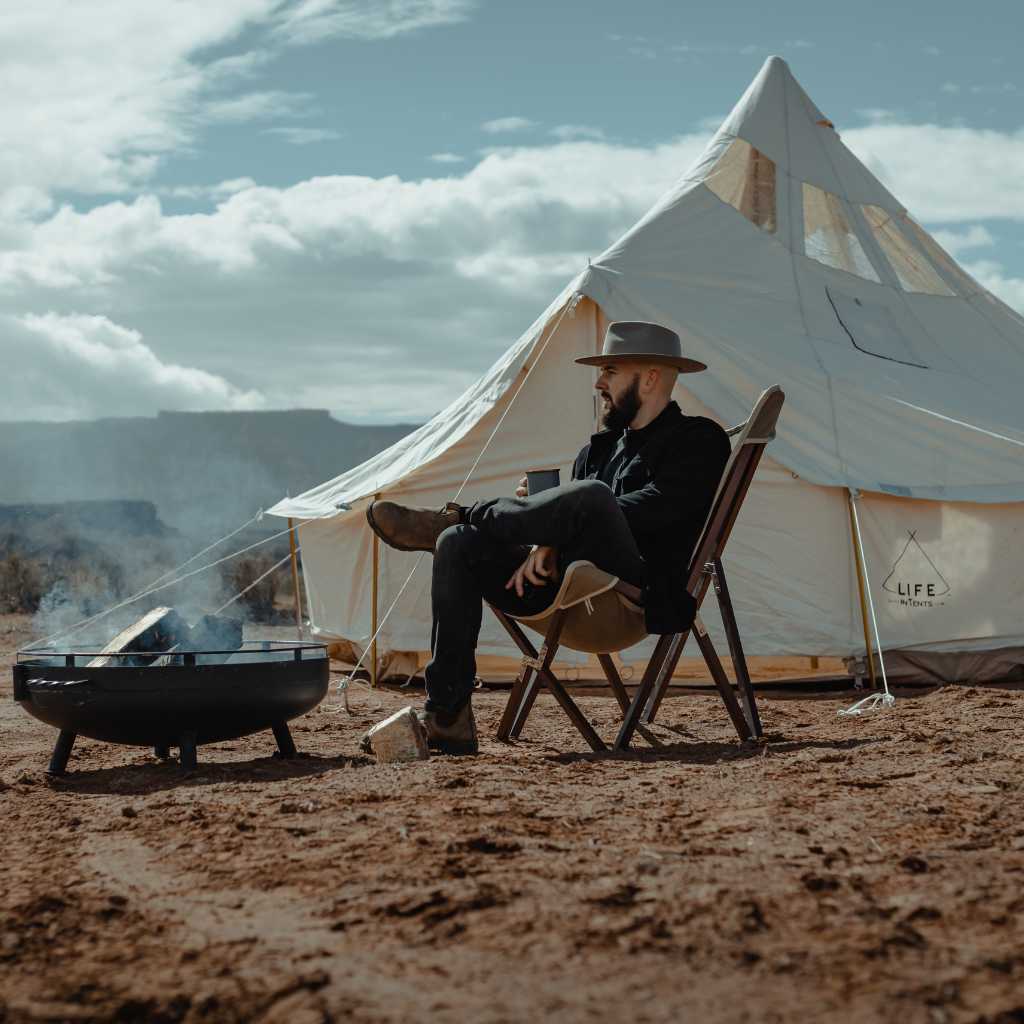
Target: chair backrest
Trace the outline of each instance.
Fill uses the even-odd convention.
[[[705,524],[690,561],[687,580],[687,590],[699,600],[708,586],[709,578],[704,572],[704,565],[720,557],[741,508],[765,447],[775,437],[775,427],[785,399],[783,390],[777,384],[762,392],[746,422],[727,431],[733,438],[733,449],[724,471]]]

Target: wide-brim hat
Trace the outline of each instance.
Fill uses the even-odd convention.
[[[683,356],[680,337],[668,328],[652,323],[632,321],[619,321],[608,324],[600,355],[577,358],[575,362],[582,365],[599,366],[624,362],[637,362],[670,365],[682,373],[694,373],[708,369],[704,363]]]

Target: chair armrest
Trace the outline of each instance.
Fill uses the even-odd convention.
[[[621,594],[634,603],[639,605],[643,604],[641,589],[620,579],[612,589],[616,592]]]

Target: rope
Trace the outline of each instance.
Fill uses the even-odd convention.
[[[275,540],[289,533],[290,527],[207,564],[159,585],[150,585],[137,593],[98,613],[39,640],[33,642],[24,650],[30,650],[49,644],[59,638],[71,636],[88,626],[123,608],[151,595],[168,589],[194,576]],[[187,561],[193,561],[202,554],[238,533],[236,529]]]
[[[214,611],[211,615],[218,615],[224,610],[255,587],[267,577],[291,559],[292,555],[291,550],[289,553],[242,590],[236,594]],[[296,548],[296,555],[302,548]]]
[[[228,540],[240,533],[254,523],[262,520],[264,510],[260,509],[256,514],[240,526],[223,537],[204,548],[176,567],[166,572],[150,583],[149,587],[156,586],[169,577],[185,568],[199,558]]]
[[[456,504],[504,422],[535,368],[539,363],[547,347],[567,313],[574,312],[578,301],[578,294],[574,294],[567,300],[546,339],[540,347],[519,384],[452,499],[452,503]],[[421,552],[393,601],[380,621],[376,630],[365,646],[355,666],[345,679],[338,680],[337,692],[346,694],[345,709],[348,710],[346,691],[355,674],[362,666],[367,654],[371,649],[420,565],[426,552]]]
[[[883,682],[884,694],[875,693],[857,702],[849,708],[838,710],[838,717],[856,717],[873,711],[891,709],[895,704],[895,699],[889,689],[874,604],[869,581],[865,587]],[[857,509],[860,492],[851,489],[851,507],[858,544],[858,549],[865,580],[870,581]]]

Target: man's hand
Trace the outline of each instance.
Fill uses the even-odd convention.
[[[520,498],[528,497],[528,483],[527,478],[525,475],[520,481],[515,491],[515,495]]]
[[[522,597],[524,593],[524,580],[538,586],[547,584],[557,578],[557,551],[555,547],[549,546],[535,546],[531,552],[506,584],[505,590],[514,587],[518,596]]]

